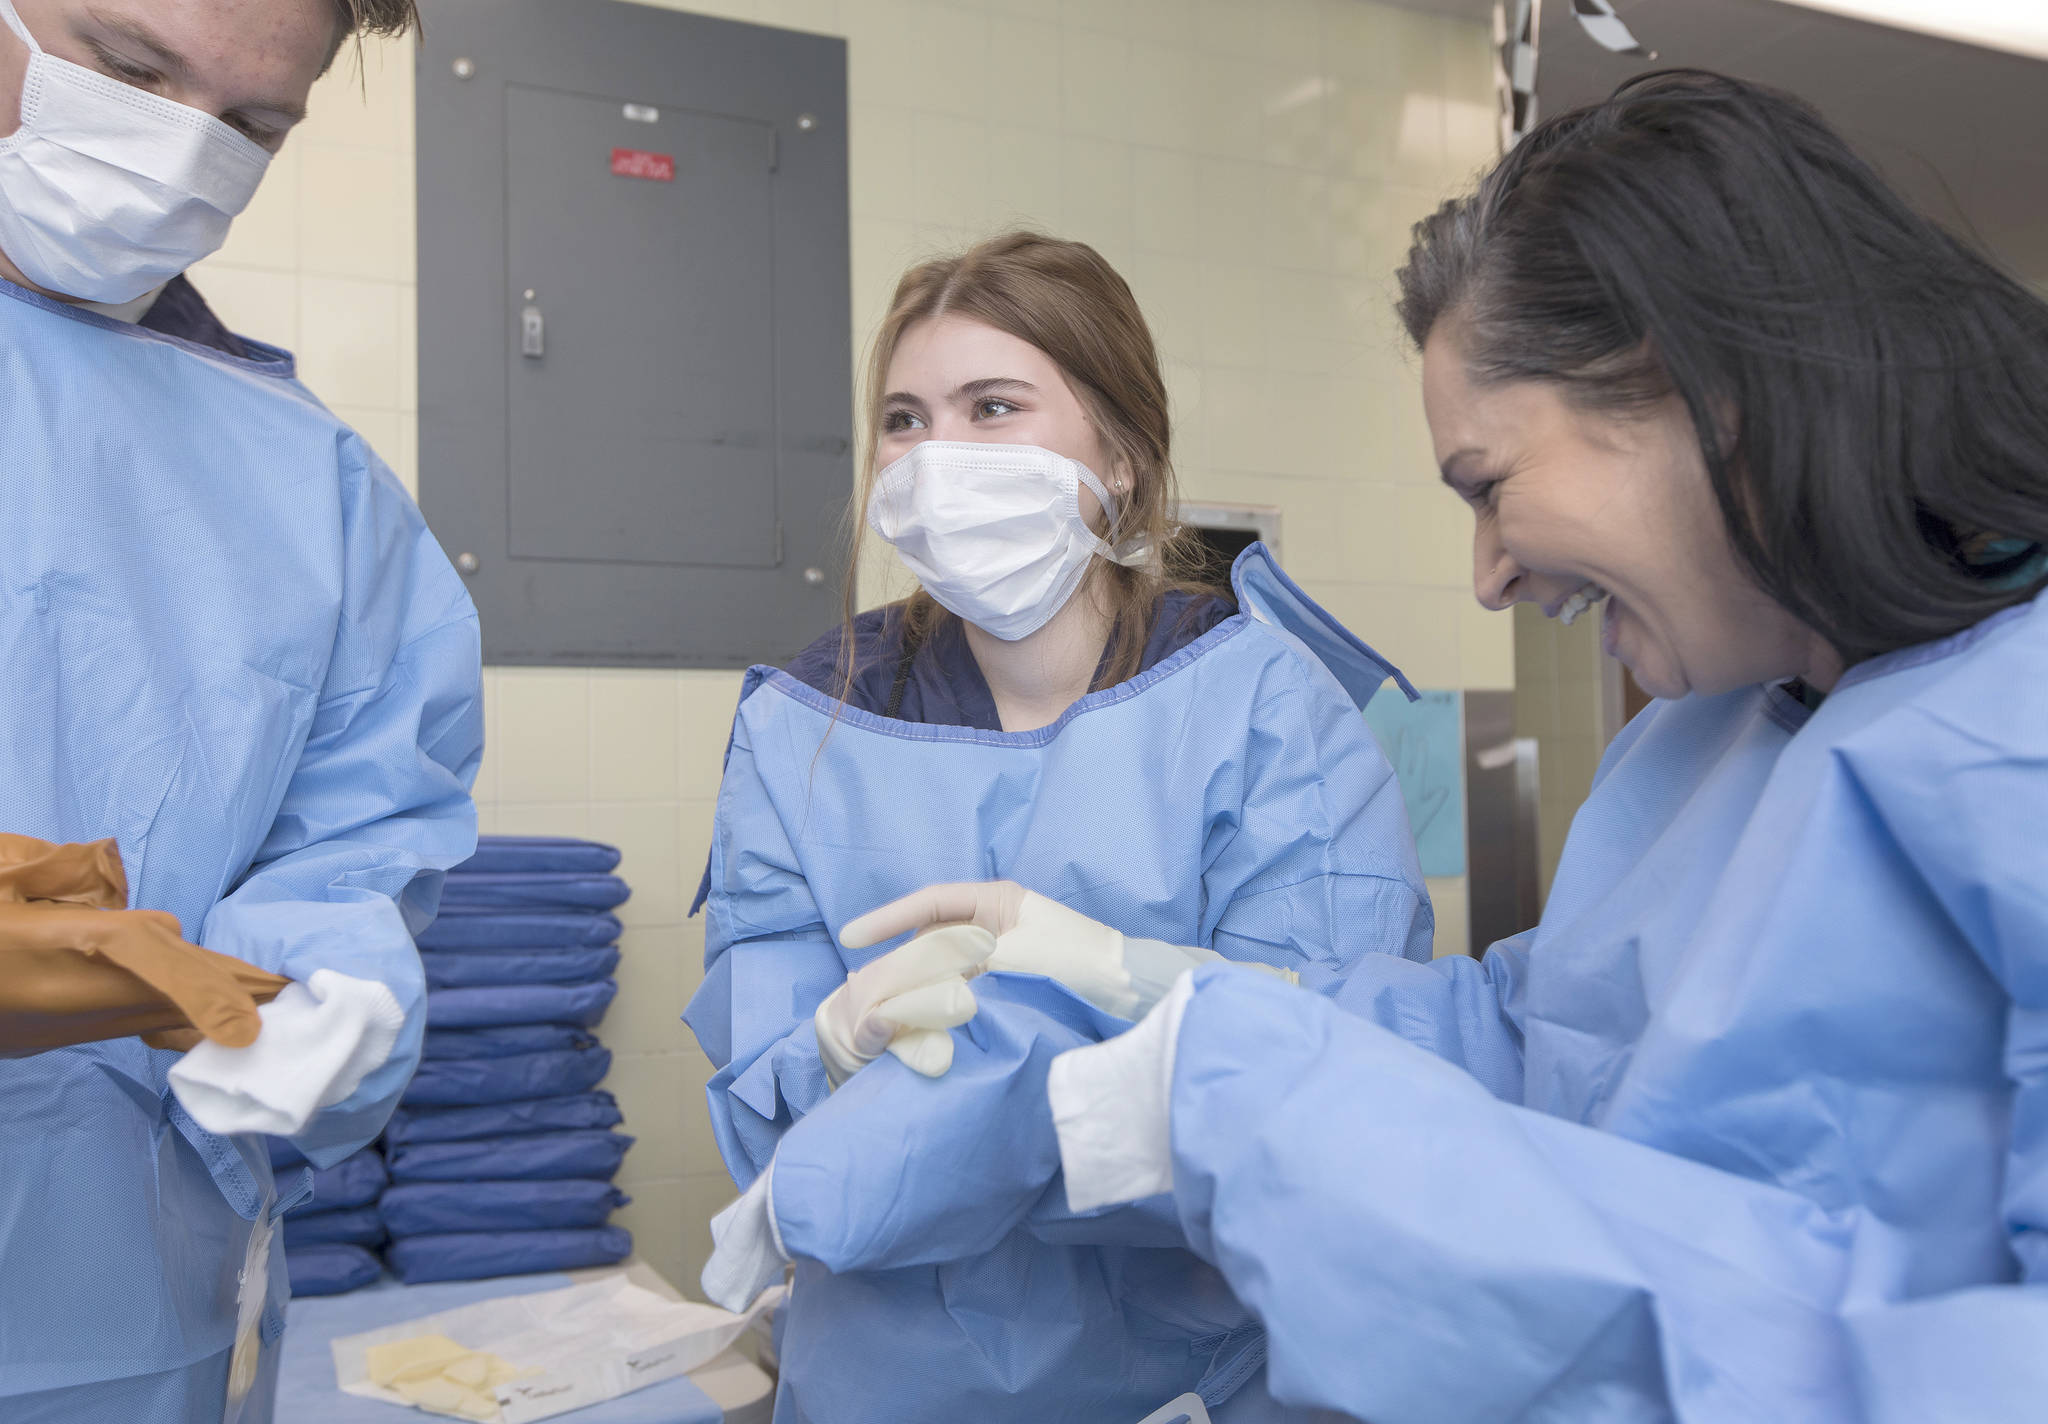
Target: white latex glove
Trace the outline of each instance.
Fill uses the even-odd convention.
[[[747,1190],[711,1220],[715,1248],[699,1279],[707,1300],[735,1314],[744,1314],[763,1291],[783,1280],[789,1260],[782,1245],[772,1209],[772,1161]]]
[[[288,1137],[303,1133],[319,1110],[341,1102],[390,1057],[404,1022],[403,1011],[387,986],[322,968],[303,983],[290,983],[274,1001],[259,1008],[262,1025],[254,1044],[232,1049],[208,1040],[187,1052],[169,1069],[169,1084],[198,1125],[218,1134],[260,1133]]]
[[[842,931],[841,942],[847,949],[861,949],[904,934],[957,924],[972,924],[999,938],[1015,928],[1026,897],[1032,893],[1013,881],[934,884],[849,921]]]
[[[1077,1213],[1152,1196],[1173,1189],[1170,1094],[1181,1022],[1192,991],[1192,976],[1184,972],[1153,1011],[1129,1031],[1109,1040],[1062,1053],[1051,1063],[1047,1090],[1060,1151],[1069,1209]]]
[[[996,950],[985,966],[988,970],[1036,974],[1057,980],[1099,1010],[1134,1021],[1155,1005],[1184,971],[1207,963],[1224,961],[1215,951],[1126,936],[1012,881],[933,886],[855,919],[844,928],[841,942],[852,950],[913,930],[948,924],[971,923],[996,935]],[[1261,965],[1245,966],[1297,983],[1296,973]]]
[[[886,1050],[926,1077],[942,1076],[952,1065],[953,1045],[950,1029],[973,1018],[976,1002],[965,980],[980,971],[996,947],[992,933],[971,925],[956,925],[921,936],[856,971],[819,1006],[814,1018],[819,1051],[831,1086],[835,1089]]]

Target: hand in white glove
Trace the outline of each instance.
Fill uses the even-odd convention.
[[[259,1008],[262,1026],[253,1044],[233,1049],[212,1041],[201,1042],[171,1066],[168,1076],[173,1091],[199,1126],[218,1134],[260,1133],[289,1137],[303,1133],[319,1110],[342,1102],[391,1055],[404,1021],[403,1011],[387,986],[322,968],[303,983],[290,983],[274,1001]]]
[[[772,1197],[773,1161],[743,1194],[710,1221],[715,1250],[701,1273],[700,1284],[708,1301],[736,1314],[744,1313],[766,1289],[784,1279],[788,1257],[782,1245],[774,1217]]]
[[[952,1066],[953,1046],[950,1029],[973,1018],[976,1002],[965,980],[980,971],[996,947],[992,933],[971,925],[956,925],[924,934],[856,971],[818,1007],[814,1019],[819,1050],[831,1086],[835,1089],[886,1050],[924,1076],[940,1077]]]
[[[1033,893],[1013,881],[935,884],[871,911],[846,924],[840,942],[848,949],[860,949],[910,932],[921,933],[941,926],[967,924],[976,926],[999,938],[1015,928],[1026,897]]]
[[[910,931],[937,925],[972,924],[996,936],[996,950],[985,966],[987,970],[1037,974],[1056,980],[1100,1010],[1125,1019],[1137,1020],[1159,1001],[1184,971],[1223,959],[1213,951],[1130,937],[1010,881],[932,886],[851,921],[842,932],[842,943],[852,950]],[[1250,965],[1295,983],[1294,972]]]

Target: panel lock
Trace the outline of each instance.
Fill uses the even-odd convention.
[[[522,355],[528,358],[540,358],[544,356],[545,344],[545,325],[542,312],[537,305],[529,304],[522,309],[520,320],[520,338]]]

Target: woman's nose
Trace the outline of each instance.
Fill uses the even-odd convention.
[[[1474,590],[1479,604],[1493,611],[1505,611],[1518,601],[1524,572],[1519,565],[1502,547],[1498,538],[1483,528],[1475,533],[1474,548]]]

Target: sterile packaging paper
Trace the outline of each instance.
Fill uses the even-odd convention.
[[[445,1335],[467,1349],[490,1352],[526,1374],[498,1387],[499,1424],[528,1424],[614,1398],[697,1369],[727,1350],[756,1319],[780,1302],[784,1288],[771,1288],[742,1316],[704,1304],[674,1301],[631,1282],[623,1274],[556,1290],[494,1299],[331,1341],[338,1385],[344,1392],[405,1406],[408,1401],[372,1382],[367,1363],[368,1348],[425,1335]]]

